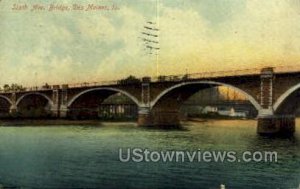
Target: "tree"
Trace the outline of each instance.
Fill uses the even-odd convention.
[[[7,85],[9,84],[5,84],[3,87],[3,89],[5,92],[12,91],[23,91],[26,89],[21,85],[20,85],[13,83],[15,84]]]
[[[44,83],[46,84],[41,87],[44,89],[50,89],[51,88],[49,84],[48,83]]]
[[[118,83],[119,84],[131,84],[140,83],[141,82],[140,79],[139,79],[134,76],[131,75],[127,77],[127,78],[119,80]]]
[[[3,90],[6,92],[10,90],[10,86],[7,84],[6,83],[3,87]]]

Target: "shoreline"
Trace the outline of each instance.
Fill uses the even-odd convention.
[[[7,119],[5,120],[0,120],[0,126],[4,126],[2,127],[9,126],[101,126],[106,123],[134,123],[134,121],[111,121],[91,120],[76,120],[56,119],[17,119],[13,120],[11,119]]]
[[[74,126],[86,126],[84,125],[93,126],[101,126],[104,124],[111,123],[109,124],[118,123],[136,123],[136,120],[80,120],[60,119],[2,119],[4,120],[0,120],[0,126],[4,126],[2,127],[9,126],[69,126],[67,125]],[[188,122],[203,123],[211,121],[232,120],[246,121],[247,120],[256,120],[254,119],[232,119],[212,118],[190,118],[183,120],[180,122],[184,123]]]

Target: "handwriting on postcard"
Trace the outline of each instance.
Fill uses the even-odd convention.
[[[11,9],[14,11],[29,11],[33,12],[44,11],[52,12],[57,11],[61,12],[76,11],[116,11],[120,9],[117,5],[113,4],[112,5],[100,4],[53,4],[30,4],[24,3],[22,4],[13,4]]]

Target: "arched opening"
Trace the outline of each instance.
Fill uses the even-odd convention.
[[[210,81],[203,81],[199,82],[189,82],[176,85],[162,92],[152,103],[152,108],[151,115],[154,122],[153,124],[157,124],[168,125],[174,123],[179,124],[181,119],[186,119],[190,117],[200,117],[202,116],[207,117],[212,116],[216,117],[245,118],[252,118],[256,116],[261,107],[253,97],[245,92],[233,86],[221,83]]]
[[[112,120],[127,120],[136,119],[137,115],[137,106],[138,102],[136,98],[129,94],[123,91],[117,89],[103,88],[98,88],[94,89],[90,89],[82,92],[72,98],[68,104],[68,110],[67,117],[73,119],[91,119]]]
[[[47,118],[51,116],[51,107],[53,103],[52,102],[50,98],[43,94],[37,93],[31,93],[24,95],[19,98],[16,103],[17,107],[17,115],[18,117],[27,118]]]
[[[10,108],[12,103],[11,102],[8,98],[4,96],[0,96],[0,118],[5,118],[10,117]]]
[[[274,103],[273,110],[274,108],[274,113],[280,115],[294,115],[299,118],[300,114],[300,84],[291,88],[278,98],[278,100]]]
[[[258,112],[256,109],[247,98],[246,96],[230,88],[230,87],[219,86],[217,87],[213,87],[201,90],[190,96],[187,100],[183,102],[180,108],[180,114],[187,118],[208,118],[241,119],[252,119],[257,117]]]
[[[116,93],[116,94],[110,96],[106,99],[99,105],[99,109],[98,116],[101,120],[116,120],[121,121],[132,120],[136,120],[137,118],[138,107],[137,106],[129,97],[120,93]]]

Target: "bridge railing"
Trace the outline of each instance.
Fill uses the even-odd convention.
[[[222,71],[212,72],[208,72],[196,73],[188,74],[172,75],[153,77],[144,77],[149,79],[149,81],[154,82],[172,81],[175,82],[188,80],[199,79],[214,78],[218,77],[239,76],[257,74],[259,74],[260,70],[261,69],[245,69],[243,70]],[[12,89],[6,90],[0,89],[0,93],[22,92],[39,91],[43,91],[66,87],[70,88],[93,87],[102,86],[122,84],[129,84],[132,82],[142,82],[143,78],[137,78],[135,81],[119,80],[104,81],[94,82],[86,82],[69,84],[59,85],[54,85],[26,87],[21,89],[14,90]]]
[[[37,91],[41,91],[54,89],[52,88],[54,87],[50,86],[47,88],[39,86],[35,86],[37,87],[25,87],[21,89],[0,89],[0,93],[5,93],[18,92],[22,92]]]
[[[88,82],[78,83],[72,84],[68,84],[68,88],[74,88],[89,87],[93,87],[107,85],[115,85],[119,83],[116,81],[101,81],[99,82]]]
[[[65,85],[67,88],[74,88],[91,87],[101,86],[110,85],[114,85],[118,84],[118,81],[102,81],[100,82],[91,82],[75,83],[71,84],[55,85],[50,85],[46,87],[45,86],[41,86],[25,87],[21,89],[10,89],[6,90],[4,89],[0,89],[0,93],[5,93],[18,92],[43,91],[49,90],[58,89],[64,88]]]
[[[173,75],[153,77],[152,82],[174,81],[182,81],[192,79],[201,79],[214,78],[221,77],[238,76],[255,75],[260,74],[261,69],[258,68],[252,69],[234,70],[225,71],[207,72],[197,73],[189,74]]]

